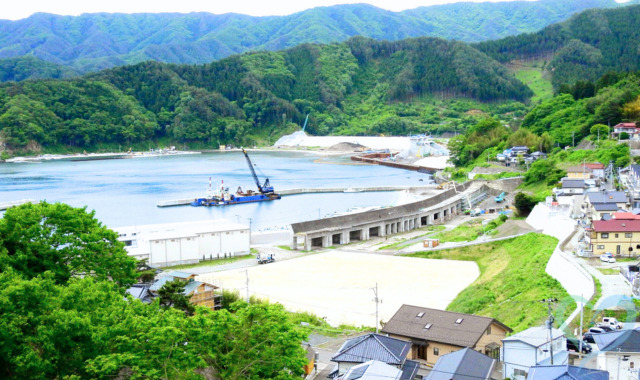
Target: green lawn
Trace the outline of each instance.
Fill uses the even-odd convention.
[[[494,219],[486,225],[482,225],[483,218],[478,218],[462,224],[451,230],[439,233],[432,236],[432,238],[441,240],[439,242],[458,242],[471,241],[475,240],[480,236],[484,234],[491,235],[498,226],[505,222],[499,218]]]
[[[434,259],[451,259],[477,262],[481,275],[451,302],[446,310],[493,317],[510,327],[517,332],[533,326],[541,325],[547,316],[547,305],[539,301],[548,298],[556,298],[561,301],[555,306],[555,316],[557,321],[562,321],[574,310],[576,305],[559,283],[545,272],[546,265],[558,242],[557,238],[535,233],[531,233],[512,239],[453,249],[418,253],[406,255],[412,257],[420,257]]]
[[[164,270],[180,270],[193,268],[207,266],[214,266],[226,264],[244,260],[256,258],[251,254],[245,255],[233,257],[211,260],[202,261],[198,263],[194,264],[188,264],[165,267],[158,268]]]
[[[605,275],[616,275],[620,273],[619,269],[611,268],[598,268],[596,269]]]

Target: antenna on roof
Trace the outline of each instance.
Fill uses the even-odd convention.
[[[373,300],[376,304],[376,314],[375,312],[376,318],[376,325],[375,323],[376,329],[376,335],[379,331],[379,327],[378,329],[379,323],[379,309],[378,305],[383,302],[382,301],[378,296],[378,284],[376,283],[374,288],[370,289],[374,292],[374,296],[375,296]]]

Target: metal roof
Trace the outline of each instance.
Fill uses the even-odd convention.
[[[525,343],[534,347],[539,347],[543,345],[548,343],[549,333],[549,329],[543,326],[535,326],[513,335],[502,340],[502,342],[515,341],[519,341]],[[563,331],[555,328],[552,328],[554,341],[557,338],[565,335]]]
[[[445,343],[461,347],[473,347],[486,331],[489,326],[494,322],[509,331],[513,331],[508,327],[492,318],[428,308],[409,305],[402,305],[396,313],[385,325],[381,332],[422,340]],[[460,323],[455,322],[461,319]],[[431,325],[426,329],[427,324]],[[423,313],[419,318],[420,313]]]
[[[597,232],[635,232],[640,231],[640,220],[611,219],[606,221],[593,221],[593,230]]]
[[[338,379],[345,380],[400,380],[402,371],[397,368],[376,360],[371,360],[352,367],[342,376]]]
[[[605,380],[609,380],[609,373],[606,371],[579,366],[567,365],[555,365],[553,366],[534,366],[530,367],[527,378],[527,380]]]
[[[436,363],[432,370],[425,380],[448,380],[452,379],[459,380],[471,380],[490,379],[496,360],[489,357],[470,348],[467,347],[460,350],[441,356]]]
[[[596,211],[618,211],[619,209],[618,205],[615,203],[597,203],[592,205]]]
[[[585,181],[582,179],[568,179],[564,178],[563,180],[562,178],[562,188],[585,188]]]
[[[597,192],[591,192],[587,194],[588,199],[591,204],[600,203],[625,203],[628,201],[627,197],[625,193],[620,191],[599,191]]]
[[[411,347],[411,342],[401,340],[378,334],[373,333],[347,340],[334,356],[330,360],[336,362],[349,362],[360,363],[372,360],[377,360],[387,364],[399,365],[403,363]]]
[[[594,339],[601,352],[613,351],[618,352],[640,352],[640,331],[633,329],[635,330],[626,330],[597,334],[593,334]]]

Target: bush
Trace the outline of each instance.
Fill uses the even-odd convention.
[[[528,216],[537,203],[536,199],[524,193],[520,192],[515,196],[515,200],[514,204],[516,208],[518,215],[523,216]]]

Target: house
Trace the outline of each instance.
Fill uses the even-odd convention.
[[[618,255],[629,254],[639,249],[640,239],[640,220],[636,219],[626,220],[628,219],[612,219],[605,221],[592,221],[592,228],[585,231],[589,232],[585,236],[585,241],[590,245],[594,255],[599,255],[608,252]]]
[[[583,194],[587,186],[584,179],[578,179],[562,178],[562,195],[568,195]]]
[[[631,183],[634,188],[639,188],[640,186],[640,165],[630,165],[628,177]]]
[[[612,214],[616,213],[620,210],[619,206],[615,203],[603,203],[597,204],[592,205],[590,216],[592,220],[607,220],[611,219]]]
[[[158,290],[166,283],[178,279],[185,282],[184,292],[183,295],[190,296],[190,303],[197,306],[204,306],[213,309],[217,309],[221,308],[222,295],[218,291],[219,287],[208,283],[197,281],[195,280],[196,274],[177,271],[173,271],[166,274],[161,274],[159,278],[149,287],[149,291],[154,297],[158,297]]]
[[[599,369],[608,371],[612,379],[628,379],[637,378],[637,369],[640,362],[640,331],[636,330],[623,330],[600,334],[594,334],[594,339],[600,350],[597,357],[597,364]]]
[[[626,123],[620,123],[614,126],[613,128],[612,137],[617,138],[619,138],[621,133],[627,133],[631,139],[636,137],[637,133],[638,135],[638,130],[635,122],[628,122]]]
[[[408,358],[422,360],[434,365],[441,355],[457,351],[468,346],[493,358],[498,358],[502,340],[511,329],[500,322],[492,318],[409,305],[402,305],[392,318],[384,325],[382,332],[396,338],[410,340],[411,344],[411,349]]]
[[[154,297],[149,290],[151,285],[149,284],[134,284],[126,290],[126,293],[130,295],[134,298],[139,300],[144,303],[149,304],[152,302]]]
[[[587,163],[583,164],[583,166],[591,170],[592,176],[594,178],[599,179],[601,180],[605,178],[605,168],[604,164],[600,163]]]
[[[496,364],[496,360],[474,350],[468,347],[460,350],[441,356],[425,380],[488,380],[492,379],[491,375]]]
[[[553,364],[551,365],[560,365],[568,363],[568,353],[566,349],[566,336],[561,330],[552,328],[552,340],[549,339],[549,329],[543,326],[536,326],[525,330],[502,340],[503,346],[502,350],[503,372],[504,376],[516,380],[525,380],[529,371],[532,366]],[[553,351],[553,359],[551,354]]]
[[[575,166],[567,168],[567,177],[570,179],[591,179],[593,174],[591,169],[585,166]]]
[[[616,212],[619,210],[627,210],[629,206],[629,201],[627,195],[621,191],[596,191],[592,192],[587,192],[583,206],[585,213],[590,219],[595,220],[601,219],[602,213],[609,213]],[[610,204],[606,206],[599,206],[597,211],[594,205],[601,204],[606,204]],[[615,211],[613,205],[610,205],[615,203],[617,208]]]
[[[375,333],[365,335],[347,340],[337,352],[332,356],[331,361],[337,363],[335,368],[328,376],[334,379],[339,378],[345,374],[353,367],[372,360],[378,361],[392,366],[402,371],[401,379],[413,380],[417,374],[419,367],[419,363],[408,359],[406,355],[410,352],[411,346],[411,342]]]
[[[364,363],[352,367],[343,375],[335,380],[400,380],[402,375],[402,371],[395,367],[376,360],[371,360]]]
[[[548,366],[532,366],[526,379],[529,380],[609,380],[609,373],[605,371],[578,366],[570,365],[550,365]]]

